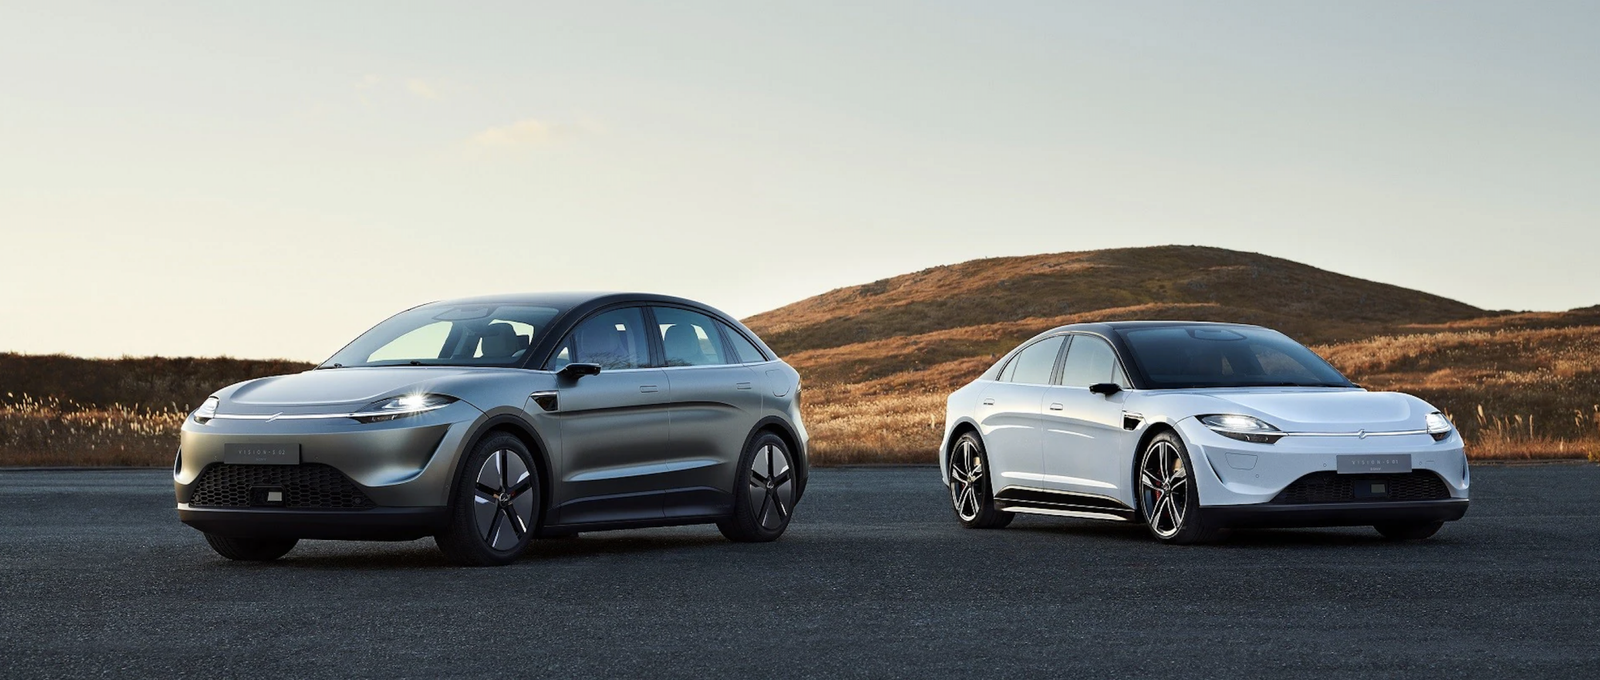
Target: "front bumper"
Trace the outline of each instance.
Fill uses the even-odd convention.
[[[1470,475],[1459,433],[1441,441],[1435,441],[1427,435],[1358,438],[1354,437],[1285,438],[1274,444],[1253,444],[1223,437],[1193,419],[1187,419],[1176,424],[1188,448],[1193,465],[1192,477],[1197,485],[1203,508],[1222,506],[1261,506],[1269,503],[1295,481],[1314,473],[1332,473],[1338,469],[1338,458],[1342,455],[1404,455],[1410,457],[1413,470],[1432,472],[1444,482],[1450,500],[1466,501],[1469,495]],[[1363,507],[1377,503],[1362,502]]]
[[[1355,502],[1312,504],[1267,504],[1201,507],[1200,512],[1211,522],[1227,528],[1277,528],[1300,527],[1355,526],[1393,523],[1415,523],[1459,520],[1467,512],[1469,501],[1464,498],[1446,500],[1402,502]]]
[[[299,446],[301,465],[318,464],[330,466],[349,478],[374,505],[388,507],[446,506],[454,476],[455,464],[482,412],[461,401],[445,408],[395,421],[364,424],[344,419],[256,421],[216,419],[202,425],[189,420],[182,427],[179,454],[174,470],[174,485],[178,504],[191,503],[194,484],[208,467],[223,463],[227,444],[291,444]]]
[[[179,520],[199,530],[224,536],[372,540],[408,540],[435,534],[447,524],[449,496],[458,460],[483,413],[462,401],[447,407],[408,418],[365,424],[343,419],[280,420],[272,421],[215,419],[203,425],[189,419],[182,428],[180,449],[173,473]],[[227,444],[294,444],[300,452],[299,465],[249,465],[224,462]],[[269,504],[264,494],[272,490],[281,494],[279,502]]]

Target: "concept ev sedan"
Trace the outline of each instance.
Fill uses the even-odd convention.
[[[402,540],[432,536],[450,560],[469,565],[504,564],[516,558],[534,537],[564,537],[583,531],[714,522],[731,541],[770,541],[782,534],[805,488],[807,435],[798,412],[800,376],[739,322],[709,307],[682,299],[646,294],[553,294],[479,298],[422,305],[383,321],[312,371],[239,383],[214,393],[184,424],[174,472],[179,517],[202,532],[216,552],[233,559],[270,560],[289,552],[300,538]]]
[[[1313,352],[1276,331],[1246,325],[1182,322],[1119,322],[1062,326],[1025,341],[972,383],[950,394],[941,464],[955,511],[962,525],[975,528],[1003,528],[1017,512],[1142,522],[1159,541],[1178,544],[1206,542],[1226,528],[1371,525],[1389,539],[1421,539],[1464,515],[1468,505],[1469,473],[1461,439],[1445,416],[1426,402],[1406,394],[1369,392],[1353,384]]]

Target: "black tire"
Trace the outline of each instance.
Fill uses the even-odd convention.
[[[1373,525],[1375,529],[1387,539],[1396,541],[1407,540],[1421,540],[1431,537],[1441,529],[1444,523],[1440,520],[1430,522],[1392,523]]]
[[[737,542],[770,542],[783,534],[792,517],[795,503],[798,499],[798,481],[795,476],[793,455],[782,438],[772,433],[763,433],[753,439],[742,456],[735,481],[735,506],[732,516],[717,522],[717,527],[727,539]]]
[[[947,471],[949,475],[952,507],[962,527],[973,529],[997,529],[1007,527],[1016,514],[999,509],[994,502],[988,472],[989,468],[983,443],[976,433],[968,432],[960,436],[952,446]]]
[[[1164,543],[1175,545],[1189,545],[1215,542],[1222,534],[1222,528],[1210,522],[1200,509],[1200,498],[1189,471],[1194,469],[1183,441],[1175,432],[1165,431],[1152,438],[1138,458],[1135,476],[1138,492],[1136,496],[1139,512],[1153,537]]]
[[[298,539],[290,538],[245,538],[227,537],[205,532],[206,541],[215,552],[228,559],[239,561],[272,561],[288,553],[296,546]]]
[[[464,566],[495,566],[509,564],[520,556],[537,533],[542,504],[539,470],[527,448],[519,438],[507,433],[498,433],[487,438],[476,446],[463,464],[454,488],[454,501],[448,529],[435,536],[436,543],[449,561]]]

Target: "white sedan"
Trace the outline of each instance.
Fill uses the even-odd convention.
[[[1235,324],[1141,321],[1067,325],[1042,333],[1013,350],[980,377],[950,395],[940,462],[959,522],[970,528],[1000,528],[1018,512],[1143,523],[1159,541],[1180,544],[1207,542],[1229,527],[1372,526],[1391,539],[1424,539],[1466,513],[1470,478],[1461,438],[1441,411],[1411,395],[1363,390],[1306,347],[1271,329]]]

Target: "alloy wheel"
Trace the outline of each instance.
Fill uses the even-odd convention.
[[[1141,507],[1146,521],[1156,535],[1162,538],[1169,538],[1177,534],[1183,525],[1189,494],[1189,478],[1182,457],[1175,446],[1170,442],[1158,440],[1147,449],[1140,466]]]
[[[495,550],[508,550],[517,545],[533,523],[533,494],[529,493],[532,486],[529,470],[520,455],[507,449],[500,449],[489,456],[480,469],[475,486],[475,515],[478,534],[489,547]]]
[[[768,444],[757,451],[751,462],[749,494],[751,508],[756,508],[755,521],[758,526],[766,530],[778,529],[786,523],[794,506],[793,472],[786,452],[776,445]]]
[[[982,508],[981,496],[984,471],[981,458],[974,443],[964,439],[958,444],[950,469],[952,502],[959,517],[964,521],[971,522],[977,518]]]

